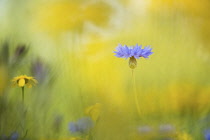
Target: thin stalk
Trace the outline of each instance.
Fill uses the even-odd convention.
[[[22,124],[23,136],[23,140],[24,140],[27,135],[28,131],[27,128],[25,131],[25,125],[26,113],[25,115],[26,111],[25,113],[24,99],[24,86],[20,89],[22,89],[22,98],[23,106],[23,110],[22,114],[23,112],[22,116],[23,114],[22,120]]]
[[[22,100],[24,103],[24,87],[22,87]]]
[[[136,85],[134,73],[134,69],[132,69],[132,73],[133,87],[134,98],[135,100],[135,104],[137,111],[137,112],[140,117],[141,112],[139,103],[138,98],[137,90],[136,89]]]

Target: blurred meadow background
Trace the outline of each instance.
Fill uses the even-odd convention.
[[[38,0],[34,1],[14,0],[0,0],[0,140],[92,140],[210,140],[210,21],[210,0],[107,0]],[[128,59],[122,59],[115,57],[113,52],[119,44],[131,46],[138,44],[144,46],[151,45],[153,53],[149,59],[138,59],[138,67],[134,70],[135,84],[140,111],[138,112],[134,100],[132,71],[128,65]],[[15,77],[22,75],[33,76],[39,83],[31,88],[25,88],[25,98],[23,103],[20,86],[13,87],[11,81]]]

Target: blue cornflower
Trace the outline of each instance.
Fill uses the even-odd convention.
[[[89,131],[93,126],[94,124],[91,118],[89,117],[85,117],[80,119],[76,122],[70,122],[69,125],[69,130],[73,133],[77,133],[77,132],[81,133],[85,133]]]
[[[142,49],[142,45],[139,46],[137,43],[137,45],[132,47],[128,47],[127,45],[122,46],[120,43],[116,49],[117,50],[113,52],[116,53],[115,56],[121,58],[130,58],[129,63],[130,68],[134,69],[137,65],[137,63],[136,59],[139,59],[141,57],[147,58],[152,54],[154,53],[150,51],[152,51],[152,47],[151,49],[148,45],[148,47],[144,47],[144,49]]]
[[[205,140],[210,140],[210,129],[208,129],[204,131]]]

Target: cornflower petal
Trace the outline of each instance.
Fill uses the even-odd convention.
[[[131,56],[133,56],[137,59],[139,59],[141,52],[142,54],[142,51],[141,46],[142,48],[141,44],[139,47],[138,45],[138,43],[132,50]]]
[[[123,47],[120,43],[119,46],[115,49],[118,50],[113,52],[117,54],[114,56],[123,58],[124,56]]]
[[[130,48],[129,48],[125,45],[123,50],[124,54],[125,59],[126,58],[128,58],[132,55],[131,54]]]
[[[121,58],[127,58],[131,57],[131,51],[132,49],[125,45],[123,47],[120,43],[119,46],[115,49],[118,50],[113,52],[116,53],[115,56]]]
[[[141,55],[142,57],[147,58],[148,58],[149,54],[150,55],[154,53],[150,51],[153,49],[149,47],[145,47],[142,52]]]

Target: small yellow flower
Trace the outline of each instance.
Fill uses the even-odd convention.
[[[25,75],[20,75],[22,76],[18,76],[14,78],[13,78],[12,82],[13,86],[17,86],[16,85],[20,87],[24,87],[25,85],[29,88],[32,88],[30,87],[35,86],[36,83],[37,85],[37,80],[33,77],[29,77]]]
[[[192,137],[188,134],[184,132],[180,133],[178,133],[177,138],[177,140],[193,140]]]
[[[89,107],[85,109],[85,114],[91,117],[93,119],[91,120],[97,121],[99,118],[101,110],[101,104],[97,103],[95,105],[89,106]]]
[[[73,137],[68,140],[84,140],[82,139],[77,137]]]

